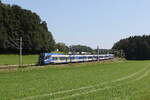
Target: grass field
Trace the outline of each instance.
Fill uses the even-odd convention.
[[[105,62],[101,63],[95,62],[79,64],[57,65],[52,66],[48,66],[40,68],[31,68],[21,69],[10,71],[0,71],[0,100],[150,100],[150,61],[127,61],[119,60],[121,61],[109,62]]]
[[[0,55],[0,65],[15,65],[19,64],[19,55]],[[33,64],[37,63],[38,59],[38,55],[24,55],[23,58],[23,64]]]

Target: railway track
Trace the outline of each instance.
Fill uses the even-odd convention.
[[[15,69],[19,68],[19,65],[0,65],[0,70],[11,69]],[[22,68],[23,67],[30,66],[35,66],[35,64],[23,64]]]
[[[0,65],[0,70],[11,70],[12,69],[13,70],[13,69],[16,69],[19,68],[19,65]],[[85,63],[95,63],[95,62],[101,62],[104,63],[104,62],[112,62],[113,61],[114,62],[114,61],[118,61],[118,59],[117,58],[111,59],[110,60],[92,61],[91,62],[84,62],[84,63],[80,62],[80,64],[85,64]],[[49,66],[49,65],[53,65],[53,66],[64,66],[64,65],[69,65],[70,63],[67,63],[67,64],[48,64],[48,65],[42,65],[42,66],[40,64],[39,67],[43,67],[43,66]],[[37,66],[37,64],[23,64],[23,66],[21,68],[26,68],[27,66]],[[71,64],[77,64],[77,63],[71,63]],[[79,64],[79,63],[78,64]]]

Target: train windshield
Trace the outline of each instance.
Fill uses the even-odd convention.
[[[39,57],[39,64],[43,64],[44,54],[45,53],[41,53]]]
[[[44,58],[45,60],[50,58],[52,56],[50,55],[49,55]]]

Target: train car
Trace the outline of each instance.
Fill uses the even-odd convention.
[[[50,64],[57,62],[58,62],[58,57],[59,55],[63,55],[64,54],[56,53],[41,53],[39,57],[39,65]]]
[[[67,63],[72,63],[85,62],[92,61],[105,60],[114,58],[114,55],[112,54],[95,55],[66,55],[58,53],[42,53],[41,55],[40,53],[39,59],[39,63],[40,65],[49,64],[58,64],[62,63],[60,64]]]

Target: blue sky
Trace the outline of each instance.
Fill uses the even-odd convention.
[[[67,44],[68,45],[74,45],[79,44],[91,46],[92,48],[96,48],[98,44],[100,48],[106,48],[108,49],[112,47],[115,42],[121,39],[131,36],[136,35],[140,35],[149,34],[150,32],[150,0],[1,0],[5,3],[12,4],[17,4],[21,6],[22,8],[29,9],[36,13],[40,16],[42,20],[45,20],[48,24],[49,31],[51,31],[57,43],[58,42],[63,42]]]

